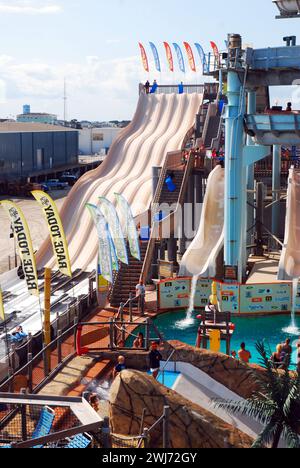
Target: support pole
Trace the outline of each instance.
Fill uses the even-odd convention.
[[[254,227],[255,221],[254,200],[255,199],[254,195],[255,175],[255,166],[256,165],[252,164],[247,167],[247,190],[254,193],[248,193],[247,198],[248,202],[247,211],[247,245],[253,244],[252,234],[250,230],[253,225]],[[247,111],[249,115],[256,114],[256,91],[252,90],[248,92],[248,109]],[[247,146],[254,146],[255,144],[254,140],[249,136],[247,138]]]
[[[278,238],[280,238],[280,202],[281,176],[281,146],[276,144],[273,148],[273,158],[272,181],[272,188],[273,202],[278,202],[273,204],[272,209],[272,233]],[[273,246],[275,243],[275,247],[277,247],[276,243],[273,240]]]
[[[228,71],[228,103],[226,113],[226,153],[225,157],[226,161],[225,166],[225,230],[224,253],[225,265],[238,268],[238,281],[242,283],[244,269],[243,263],[246,256],[246,246],[244,242],[244,233],[246,229],[246,198],[245,194],[246,186],[246,170],[243,165],[243,143],[244,131],[243,122],[245,110],[245,100],[242,94],[243,85],[237,72],[233,71]]]
[[[263,248],[263,234],[264,212],[264,184],[260,182],[261,183],[257,183],[256,188],[256,233],[257,237],[256,242],[257,242],[256,253],[257,256],[263,256],[264,253]]]
[[[44,347],[48,346],[51,342],[51,329],[50,318],[51,306],[50,302],[51,296],[51,269],[45,267],[44,284]],[[47,349],[44,356],[45,362],[45,375],[49,375],[51,368],[51,350]]]

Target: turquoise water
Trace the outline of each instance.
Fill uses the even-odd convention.
[[[162,385],[163,383],[168,388],[172,389],[173,388],[176,381],[180,375],[180,373],[173,372],[169,371],[165,371],[164,374],[164,383],[163,380],[163,375],[161,374],[159,375],[158,380]],[[150,376],[150,371],[149,374]]]
[[[252,353],[252,363],[258,363],[260,357],[254,345],[259,341],[265,340],[267,349],[270,353],[275,351],[277,344],[284,342],[286,338],[291,338],[295,351],[293,357],[293,363],[297,363],[297,353],[295,345],[299,338],[296,336],[290,336],[282,331],[289,326],[292,319],[288,316],[269,316],[265,317],[250,318],[248,317],[239,317],[233,318],[236,328],[231,343],[231,350],[239,351],[241,342],[246,342],[247,348]],[[195,346],[199,321],[195,318],[194,324],[186,328],[181,329],[177,324],[186,317],[186,312],[180,312],[176,311],[159,316],[155,321],[156,326],[164,335],[165,339],[170,340],[177,340]],[[223,341],[221,351],[225,353],[225,344]],[[298,317],[296,326],[300,327],[300,318]],[[195,317],[200,313],[198,312],[193,315]]]

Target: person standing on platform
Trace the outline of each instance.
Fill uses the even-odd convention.
[[[160,363],[163,359],[161,354],[159,351],[159,347],[157,342],[152,342],[151,346],[151,350],[149,354],[150,370],[154,378],[157,379],[158,376],[160,371]]]
[[[143,281],[142,280],[137,284],[136,289],[136,298],[138,298],[139,309],[141,313],[141,315],[144,315],[145,307],[145,302],[146,288]]]
[[[150,90],[150,83],[148,79],[147,82],[145,84],[145,88],[146,94],[149,94]]]

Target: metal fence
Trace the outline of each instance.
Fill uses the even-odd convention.
[[[89,295],[79,297],[75,303],[68,305],[66,311],[62,314],[57,315],[57,318],[51,323],[52,341],[48,346],[43,346],[43,332],[41,331],[32,337],[30,334],[28,340],[22,345],[17,347],[13,346],[10,351],[4,362],[1,363],[2,371],[9,378],[5,378],[0,385],[0,391],[18,391],[22,388],[27,388],[30,393],[37,393],[74,355],[76,350],[76,336],[78,323],[91,311],[93,306],[96,302],[96,291],[92,290]],[[50,366],[49,363],[48,356],[50,356]]]
[[[107,431],[109,426],[108,421],[103,421],[84,398],[54,397],[28,395],[0,394],[0,448],[88,448],[92,446],[104,447],[109,445],[101,435]]]

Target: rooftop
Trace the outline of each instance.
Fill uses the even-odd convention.
[[[56,126],[48,124],[38,123],[32,123],[10,122],[4,122],[0,124],[0,133],[15,133],[38,132],[73,132],[77,129],[60,126]]]

